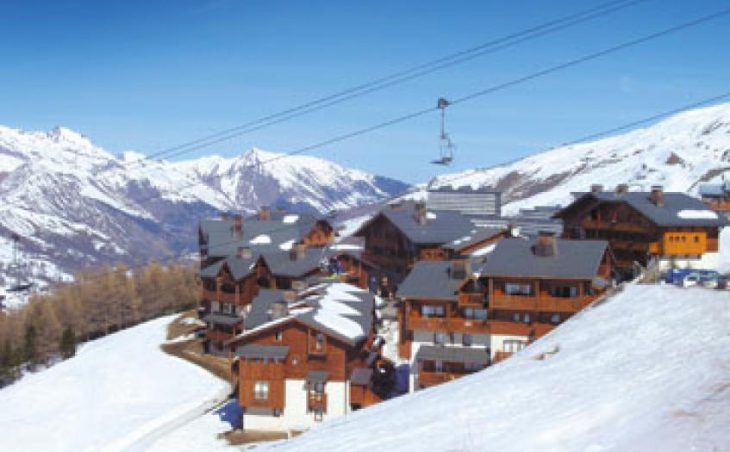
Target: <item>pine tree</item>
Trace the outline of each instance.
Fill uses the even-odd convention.
[[[66,359],[70,358],[74,356],[76,352],[76,337],[73,328],[70,326],[66,326],[61,337],[59,345],[59,350],[63,358]]]
[[[26,325],[24,338],[24,342],[22,358],[23,361],[28,363],[32,367],[39,363],[39,358],[37,350],[37,335],[36,330],[33,324],[29,322]]]

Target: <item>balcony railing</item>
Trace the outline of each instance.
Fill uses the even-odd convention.
[[[463,308],[468,307],[481,308],[485,306],[486,295],[483,293],[460,293],[458,297],[458,303],[459,307]]]
[[[206,330],[206,338],[211,341],[216,342],[223,342],[228,340],[234,337],[234,333],[229,333],[218,330]]]
[[[482,333],[485,334],[489,333],[488,320],[467,319],[459,317],[446,318],[432,317],[420,317],[413,314],[409,320],[409,328],[412,330],[422,330],[436,332]]]
[[[228,303],[236,303],[236,293],[229,293],[221,291],[220,292],[203,288],[201,288],[201,299],[204,299],[216,301]]]
[[[531,296],[509,295],[494,295],[490,303],[490,309],[550,312],[576,313],[590,304],[597,297],[593,295],[589,296],[576,297],[568,298],[543,296],[537,297]]]
[[[509,357],[513,354],[513,352],[503,351],[497,351],[494,357],[493,362],[498,362],[508,358]]]
[[[443,372],[427,371],[421,370],[418,375],[418,382],[421,387],[428,387],[437,385],[451,381],[472,373],[473,372]]]
[[[584,219],[581,226],[585,229],[599,229],[626,232],[632,232],[643,233],[647,232],[647,228],[641,225],[624,222],[601,221],[589,219]]]

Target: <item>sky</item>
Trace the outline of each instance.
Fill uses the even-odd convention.
[[[129,150],[150,154],[179,145],[557,18],[605,3],[593,0],[457,1],[338,1],[222,0],[128,1],[0,0],[0,124],[26,130],[47,130],[59,125],[79,131],[114,154]],[[446,109],[447,128],[457,146],[452,167],[445,168],[428,163],[438,156],[439,117],[437,111],[366,135],[307,151],[338,163],[413,183],[424,182],[441,172],[492,166],[729,90],[730,59],[724,57],[730,41],[730,15],[708,23]],[[730,1],[649,0],[599,19],[505,49],[438,72],[177,157],[183,159],[215,154],[234,156],[254,146],[277,152],[289,152],[416,111],[435,106],[439,97],[454,99],[730,6]]]

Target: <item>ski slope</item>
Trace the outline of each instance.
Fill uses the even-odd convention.
[[[278,450],[358,451],[387,450],[410,451],[587,451],[730,451],[730,293],[699,288],[684,289],[667,286],[629,286],[621,293],[596,307],[582,312],[517,355],[486,370],[450,383],[392,400],[333,421],[292,440],[268,445]]]
[[[167,325],[173,316],[157,319],[94,341],[81,347],[77,356],[38,373],[27,376],[18,382],[0,391],[0,450],[5,452],[16,451],[56,451],[145,450],[157,443],[161,437],[202,414],[230,391],[228,384],[204,370],[185,361],[167,355],[158,347],[165,339]],[[215,443],[215,431],[211,428],[208,443]]]

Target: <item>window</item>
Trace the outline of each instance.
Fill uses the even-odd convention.
[[[269,388],[269,383],[264,381],[256,381],[254,385],[254,398],[257,400],[268,400]]]
[[[321,422],[323,418],[323,414],[322,410],[318,410],[314,411],[314,420],[318,422]]]
[[[513,321],[516,322],[520,322],[521,318],[521,315],[518,313],[514,313],[513,316]]]
[[[526,314],[528,313],[524,314],[523,319],[524,323],[530,324],[531,318],[530,314]]]
[[[473,338],[472,338],[471,334],[463,334],[462,339],[462,344],[465,346],[471,346],[473,342]]]
[[[422,308],[422,313],[423,317],[445,317],[445,308],[442,306],[433,306],[424,305]]]
[[[553,324],[557,324],[560,323],[560,315],[558,314],[553,314],[551,317],[551,321]]]
[[[467,308],[465,310],[465,316],[467,319],[486,320],[487,318],[487,310],[485,309]]]
[[[479,363],[471,362],[468,362],[464,363],[464,368],[466,372],[473,372],[478,371],[484,368],[484,366]]]
[[[230,314],[234,314],[234,305],[230,303],[221,303],[221,310],[223,313]]]
[[[505,352],[515,353],[525,348],[527,342],[519,340],[505,340],[503,343],[503,348]]]
[[[435,372],[443,372],[443,361],[438,360],[434,362],[434,368]]]
[[[318,351],[323,351],[324,349],[325,339],[325,335],[322,333],[317,333],[315,339],[315,350]]]
[[[532,284],[516,283],[505,283],[504,288],[505,294],[509,295],[513,295],[532,296]]]
[[[276,331],[275,336],[275,340],[278,342],[282,342],[283,340],[283,331]]]
[[[446,343],[447,339],[447,333],[438,332],[434,334],[434,343],[438,345],[443,345]]]

